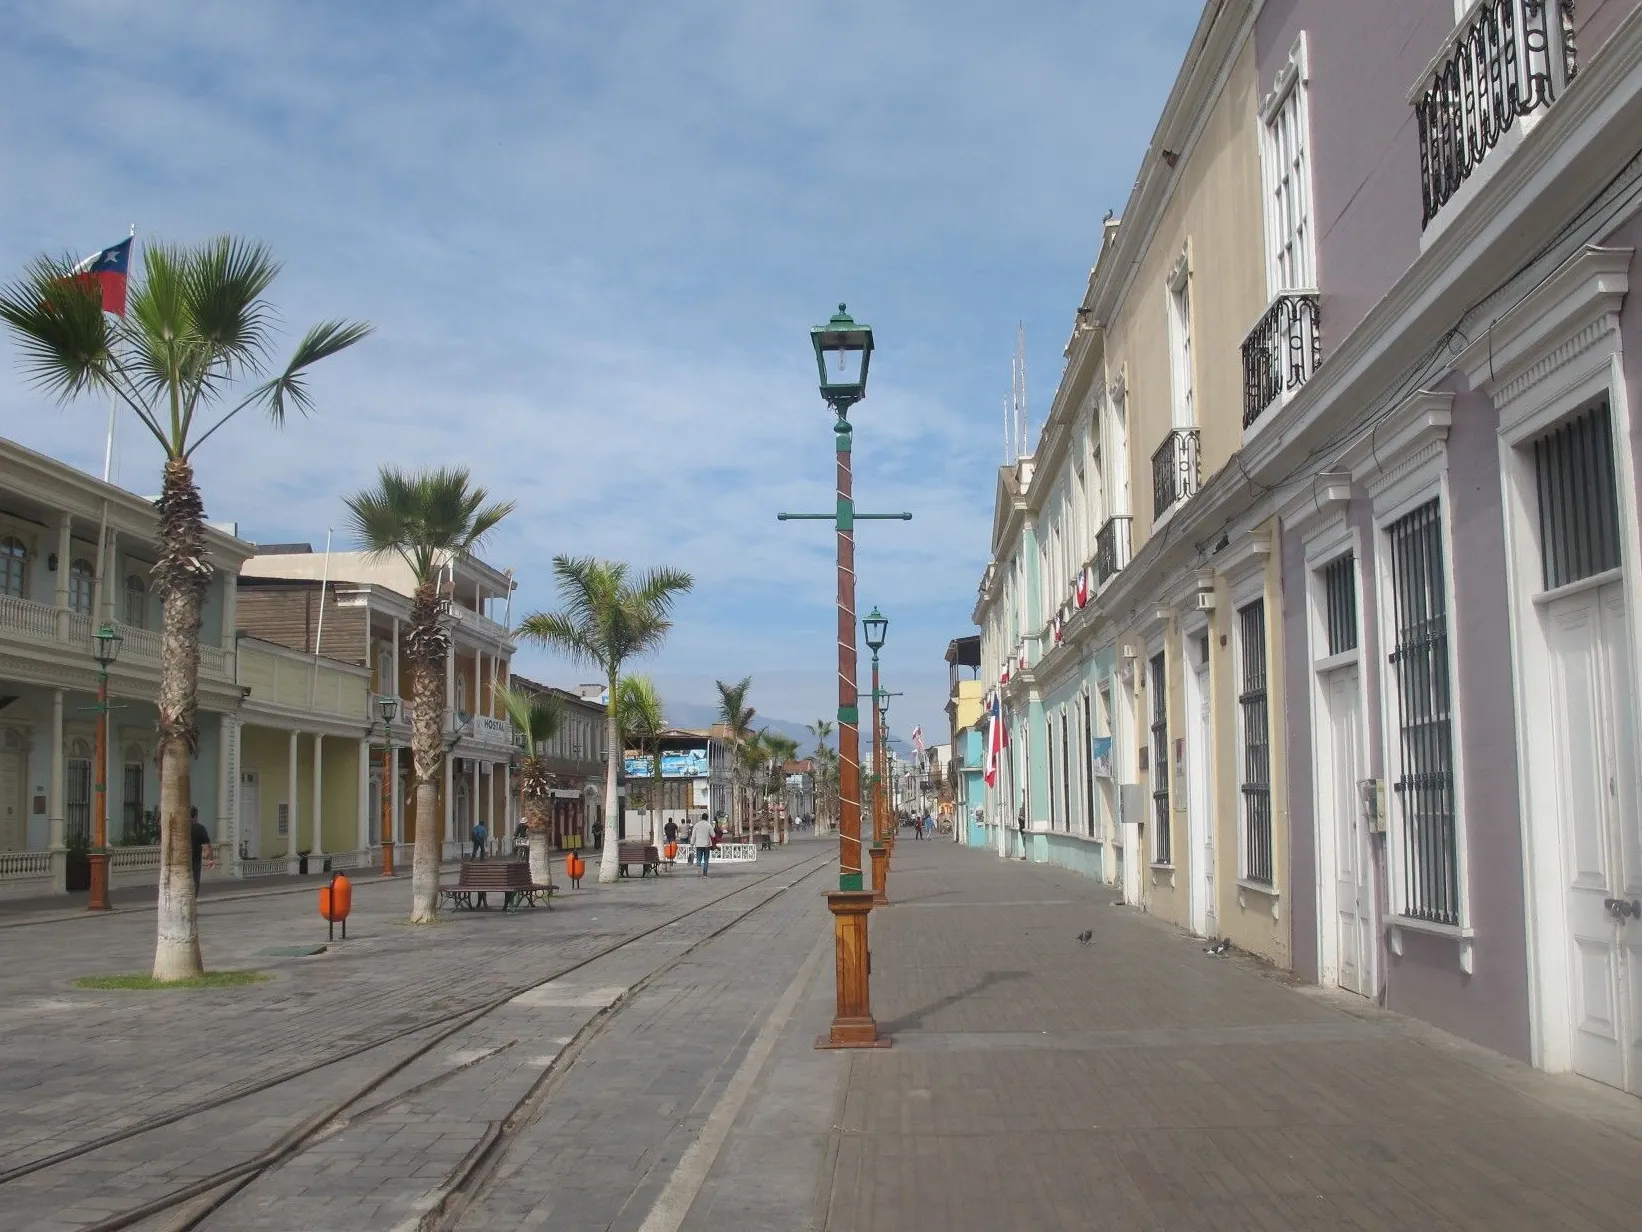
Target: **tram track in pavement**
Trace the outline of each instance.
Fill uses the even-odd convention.
[[[329,1068],[427,1033],[409,1051],[254,1154],[140,1204],[82,1226],[82,1232],[114,1232],[146,1223],[193,1202],[194,1206],[165,1228],[178,1232],[201,1227],[246,1187],[318,1144],[407,1097],[443,1083],[495,1055],[494,1051],[445,1069],[426,1080],[365,1107],[356,1107],[442,1044],[526,994],[552,984],[658,934],[781,878],[782,884],[695,941],[633,985],[621,999],[592,1018],[532,1084],[513,1111],[517,1114],[529,1101],[545,1099],[560,1075],[634,992],[836,860],[835,853],[828,852],[771,872],[608,944],[540,978],[509,987],[477,1005],[429,1017],[313,1063],[298,1066],[196,1104],[150,1118],[52,1154],[0,1172],[0,1204],[6,1186],[166,1128],[193,1120],[315,1075]],[[440,1211],[491,1158],[519,1118],[510,1114],[469,1156],[444,1188]]]

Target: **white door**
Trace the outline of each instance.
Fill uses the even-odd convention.
[[[259,774],[255,771],[242,771],[240,778],[238,801],[238,826],[242,859],[261,859],[261,823]]]
[[[1642,1094],[1642,926],[1635,904],[1642,902],[1642,819],[1638,819],[1638,778],[1625,605],[1620,582],[1551,603],[1546,612],[1551,663],[1553,713],[1550,728],[1557,779],[1568,933],[1574,1069],[1585,1076]]]
[[[24,756],[17,752],[0,752],[0,850],[23,850],[27,845],[25,809]]]
[[[1210,729],[1208,670],[1206,663],[1194,667],[1187,677],[1186,713],[1190,717],[1187,740],[1187,792],[1190,875],[1191,926],[1198,934],[1209,937],[1217,936],[1214,868],[1215,852],[1208,770]]]
[[[1359,802],[1357,783],[1361,775],[1361,697],[1358,668],[1354,665],[1336,670],[1324,679],[1328,760],[1320,794],[1327,815],[1319,821],[1329,826],[1332,836],[1336,913],[1337,981],[1341,988],[1365,996],[1374,996],[1375,937],[1373,883],[1367,831]]]

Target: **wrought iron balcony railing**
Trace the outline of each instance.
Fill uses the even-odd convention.
[[[1411,98],[1416,114],[1420,146],[1423,210],[1422,226],[1428,226],[1490,152],[1497,147],[1518,120],[1550,105],[1576,72],[1572,0],[1482,0],[1453,34],[1428,76],[1416,86]]]
[[[1129,563],[1131,552],[1131,530],[1132,518],[1127,515],[1117,515],[1107,519],[1097,532],[1094,568],[1097,588]]]
[[[1309,379],[1320,362],[1319,295],[1312,291],[1297,291],[1280,293],[1242,344],[1244,383],[1243,425],[1246,429],[1283,395],[1295,391]]]
[[[1154,519],[1160,519],[1170,508],[1197,492],[1199,484],[1199,449],[1200,433],[1198,428],[1179,428],[1170,431],[1152,457],[1154,493]]]

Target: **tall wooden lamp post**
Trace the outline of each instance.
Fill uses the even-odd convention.
[[[105,622],[93,636],[93,652],[99,666],[96,709],[94,810],[89,859],[89,889],[88,910],[103,911],[112,909],[109,897],[109,854],[107,840],[107,801],[108,717],[109,713],[108,682],[109,667],[116,659],[123,640],[115,625]]]
[[[819,1048],[887,1047],[890,1039],[879,1035],[870,1008],[868,932],[867,918],[873,903],[873,892],[863,886],[855,596],[854,527],[857,520],[910,520],[911,513],[865,514],[855,511],[852,482],[852,428],[847,417],[851,408],[864,399],[874,340],[870,327],[856,323],[843,304],[826,324],[810,330],[823,399],[835,415],[836,505],[834,512],[809,514],[779,513],[778,520],[821,520],[834,522],[836,535],[840,847],[839,890],[827,894],[835,930],[836,1011],[829,1033],[816,1040]]]

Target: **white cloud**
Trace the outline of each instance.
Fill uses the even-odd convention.
[[[815,392],[806,332],[842,296],[879,331],[871,399],[857,411],[857,495],[863,510],[913,510],[913,523],[864,523],[859,533],[860,608],[879,603],[894,619],[885,670],[904,698],[903,723],[941,731],[945,642],[965,633],[989,530],[1002,394],[1016,318],[1027,320],[1039,417],[1105,208],[1119,206],[1199,6],[1192,2],[930,6],[885,0],[802,7],[704,0],[597,7],[516,3],[401,6],[62,0],[15,15],[1,55],[1,272],[41,250],[88,252],[138,222],[144,234],[187,240],[227,229],[267,240],[288,265],[275,295],[293,328],[333,314],[371,318],[378,335],[314,377],[319,413],[276,434],[249,419],[217,437],[199,460],[210,512],[257,539],[322,539],[343,521],[341,495],[369,482],[377,465],[464,461],[493,492],[520,502],[487,555],[520,571],[515,613],[554,602],[548,562],[557,551],[683,565],[699,577],[666,653],[647,665],[670,689],[705,701],[713,678],[755,673],[761,711],[798,720],[829,712],[835,704],[832,535],[823,523],[776,523],[778,509],[823,510],[832,504],[832,430]],[[0,432],[94,470],[101,466],[101,407],[48,408],[21,384],[12,346],[0,340]],[[125,423],[120,481],[151,489],[158,463]],[[527,671],[570,680],[578,670],[526,656]]]

